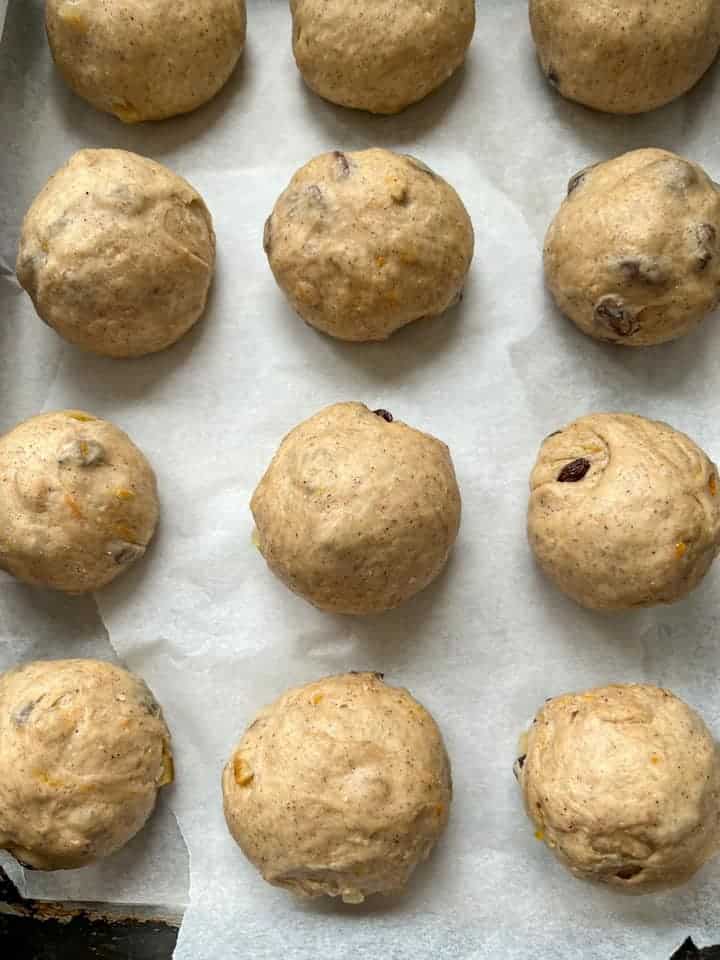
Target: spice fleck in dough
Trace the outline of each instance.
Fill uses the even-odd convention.
[[[214,269],[215,240],[210,213],[196,190],[186,181],[159,163],[127,151],[111,149],[85,149],[74,154],[48,181],[27,212],[23,223],[17,262],[17,278],[30,295],[40,317],[66,340],[95,353],[116,357],[138,356],[164,349],[184,335],[203,314]]]
[[[289,588],[319,608],[333,613],[358,614],[378,613],[396,607],[426,587],[442,571],[458,533],[462,505],[450,453],[444,443],[393,419],[387,410],[374,413],[361,403],[340,403],[326,408],[296,427],[285,438],[254,493],[251,506],[257,528],[257,545],[270,568]]]
[[[242,54],[245,42],[246,16],[244,0],[46,0],[46,28],[53,59],[68,86],[98,109],[113,114],[126,123],[162,119],[193,110],[212,98],[226,83]]]
[[[642,148],[580,171],[569,181],[568,194],[547,233],[544,249],[545,278],[560,310],[584,332],[597,339],[628,346],[647,346],[675,339],[694,329],[720,299],[720,191],[700,166],[663,150]]]
[[[24,422],[0,438],[0,568],[28,583],[76,593],[96,590],[114,579],[143,555],[157,523],[158,507],[155,474],[146,459],[125,433],[110,423],[80,411],[68,410],[39,415]]]
[[[265,228],[264,245],[273,274],[298,314],[310,325],[336,338],[354,341],[382,340],[412,321],[441,314],[460,297],[473,254],[474,237],[471,220],[455,190],[419,160],[378,148],[354,153],[332,152],[316,157],[298,171],[279,198]]]
[[[625,893],[647,893],[684,884],[720,847],[720,750],[699,715],[670,691],[649,685],[611,685],[546,701],[521,743],[521,755],[514,765],[528,815],[536,827],[537,833],[577,878],[600,881]]]
[[[37,869],[50,870],[78,868],[117,851],[140,830],[154,809],[158,790],[174,778],[169,734],[159,706],[142,679],[108,662],[73,659],[29,662],[0,675],[0,846],[24,864]]]
[[[720,501],[717,468],[690,438],[664,423],[634,415],[613,413],[584,416],[545,439],[530,478],[528,538],[540,566],[560,589],[586,608],[615,610],[675,602],[701,583],[720,547]]]
[[[266,881],[305,896],[339,896],[348,903],[359,903],[372,894],[401,891],[416,866],[426,859],[447,824],[452,793],[450,766],[440,732],[431,715],[405,690],[384,684],[381,674],[354,673],[326,678],[288,691],[273,704],[262,710],[243,736],[225,768],[222,779],[225,815],[232,836]]]
[[[542,70],[563,96],[602,111],[623,114],[636,114],[657,108],[684,94],[699,80],[714,60],[720,47],[720,5],[714,0],[595,0],[529,0],[530,23]]]
[[[298,68],[306,84],[315,92],[331,102],[380,114],[392,114],[425,97],[446,81],[463,62],[475,28],[475,0],[354,0],[290,0],[293,23],[293,50]]]

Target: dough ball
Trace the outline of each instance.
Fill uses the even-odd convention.
[[[717,468],[690,438],[664,423],[633,415],[612,413],[584,416],[545,439],[530,478],[528,540],[543,571],[568,595],[587,608],[617,610],[675,602],[701,583],[720,547],[720,501]]]
[[[720,847],[720,752],[702,719],[672,692],[649,685],[630,684],[601,687],[579,694],[567,694],[546,702],[521,742],[521,754],[515,766],[527,812],[537,829],[536,837],[544,840],[563,864],[578,878],[600,881],[627,893],[644,893],[676,886],[688,880]]]
[[[0,675],[0,846],[26,865],[36,869],[51,870],[77,868],[107,856],[124,846],[142,827],[154,809],[158,790],[174,778],[169,734],[159,706],[143,681],[120,667],[103,661],[74,659],[30,662]]]
[[[415,867],[427,858],[447,823],[452,792],[450,766],[441,735],[433,717],[405,690],[384,684],[381,673],[353,673],[325,678],[290,690],[259,714],[243,736],[225,768],[222,779],[225,815],[230,832],[249,860],[258,868],[267,882],[305,896],[339,896],[348,903],[359,903],[372,894],[402,890]]]
[[[339,339],[354,341],[382,340],[412,321],[441,314],[459,299],[473,255],[474,238],[471,220],[455,190],[419,160],[380,149],[350,153],[332,152],[316,157],[298,171],[279,198],[265,226],[264,245],[273,274],[297,313],[310,325]]]
[[[84,150],[78,152],[51,177],[28,211],[23,222],[17,264],[17,278],[30,295],[40,317],[68,341],[95,353],[116,357],[138,356],[164,349],[184,335],[203,313],[214,268],[215,240],[211,217],[200,195],[187,182],[159,163],[126,151],[112,149]]]
[[[663,150],[640,149],[578,172],[570,181],[567,195],[545,238],[544,259],[546,281],[560,310],[584,332],[597,339],[632,346],[645,346],[672,340],[692,330],[720,300],[720,191],[699,166]]]
[[[446,81],[463,62],[474,32],[475,20],[475,0],[402,0],[354,0],[290,0],[293,23],[293,50],[298,68],[308,86],[322,97],[334,103],[382,114],[394,114],[426,96]]]
[[[155,474],[144,456],[123,432],[112,424],[80,411],[67,410],[39,415],[25,421],[0,438],[0,567],[26,583],[77,593],[93,591],[110,582],[143,555],[156,527],[158,508]]]
[[[624,0],[620,3],[603,0],[529,0],[530,23],[542,69],[552,84],[563,96],[602,111],[623,114],[637,114],[657,108],[682,95],[700,79],[716,57],[720,44],[720,5],[714,0]]]
[[[242,54],[245,42],[246,16],[244,0],[46,0],[46,28],[53,59],[69,87],[98,109],[113,114],[126,123],[161,119],[193,110],[211,99],[226,83]]]
[[[340,403],[327,407],[292,430],[285,438],[254,493],[251,506],[257,528],[257,545],[271,570],[293,591],[324,611],[348,614],[372,614],[395,608],[426,587],[442,571],[458,533],[461,508],[460,495],[449,450],[441,441],[394,420],[387,411],[372,412],[361,403]]]

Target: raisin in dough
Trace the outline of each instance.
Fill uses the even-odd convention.
[[[310,325],[338,339],[354,341],[382,340],[412,321],[441,314],[459,298],[473,256],[474,236],[470,218],[455,190],[419,160],[380,149],[345,154],[337,151],[316,157],[298,171],[279,198],[265,226],[264,246],[274,277],[297,313]]]
[[[306,84],[315,92],[331,102],[380,114],[392,114],[425,97],[448,79],[463,62],[474,32],[475,20],[475,0],[354,0],[290,0],[293,23],[293,51],[298,68]]]
[[[699,166],[664,150],[641,149],[582,170],[570,180],[568,194],[546,235],[544,250],[545,279],[559,308],[584,332],[597,339],[628,346],[646,346],[673,340],[694,329],[720,298],[720,191]]]
[[[25,421],[0,438],[0,568],[28,583],[76,593],[92,591],[110,582],[143,555],[157,523],[158,505],[155,476],[147,460],[125,433],[110,423],[80,411],[68,410],[40,415]]]
[[[324,409],[292,430],[285,438],[254,493],[251,506],[257,528],[257,545],[270,568],[289,588],[319,608],[333,613],[368,614],[393,609],[426,587],[443,569],[458,532],[462,504],[449,451],[444,443],[393,419],[387,411],[372,412],[361,403],[339,403]]]
[[[530,22],[542,70],[563,96],[602,111],[623,114],[636,114],[654,109],[682,95],[699,80],[714,60],[720,47],[720,4],[713,0],[594,0],[529,0]]]
[[[191,111],[208,101],[221,89],[231,75],[243,51],[245,41],[246,15],[244,0],[46,0],[46,28],[53,59],[68,86],[98,109],[112,114],[127,123],[161,119]]]
[[[34,869],[53,870],[81,867],[118,850],[140,830],[154,809],[159,789],[174,779],[169,733],[159,706],[144,681],[123,669],[107,662],[77,659],[28,662],[0,676],[0,847]]]
[[[593,414],[579,419],[545,439],[530,478],[531,492],[528,513],[528,540],[542,569],[561,590],[585,607],[613,610],[675,602],[697,586],[707,572],[720,546],[720,501],[717,468],[690,438],[664,423],[629,414]]]
[[[63,338],[85,349],[113,357],[139,356],[166,348],[184,335],[203,314],[214,267],[215,241],[211,217],[200,195],[189,183],[159,163],[130,152],[112,149],[80,150],[52,176],[29,209],[23,222],[17,264],[17,277],[31,297],[39,316]]]
[[[720,847],[720,750],[699,715],[670,691],[649,685],[611,685],[546,701],[521,743],[521,755],[514,766],[528,815],[536,826],[538,839],[543,839],[559,859],[578,878],[600,881],[624,893],[646,893],[677,886],[687,881]]]
[[[405,690],[384,684],[381,674],[361,673],[329,677],[290,690],[258,714],[231,756],[222,776],[225,815],[231,835],[267,882],[305,896],[339,896],[348,903],[359,903],[372,894],[401,891],[416,866],[426,859],[447,824],[452,793],[450,766],[441,735],[433,717]]]

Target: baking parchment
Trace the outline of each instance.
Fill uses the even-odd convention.
[[[630,899],[575,881],[557,865],[524,818],[511,769],[519,731],[546,696],[609,681],[645,680],[669,686],[699,708],[720,735],[719,569],[691,596],[675,606],[610,617],[583,611],[548,585],[534,568],[523,533],[528,475],[542,436],[590,410],[629,410],[668,420],[720,457],[718,317],[677,343],[636,352],[593,342],[558,315],[543,289],[540,253],[543,234],[572,173],[587,164],[642,145],[684,152],[719,176],[720,72],[716,67],[688,97],[649,115],[628,119],[600,115],[559,99],[539,73],[529,35],[525,0],[483,0],[467,65],[436,94],[397,117],[379,118],[329,105],[304,88],[292,59],[286,0],[249,0],[247,53],[234,78],[213,102],[185,118],[131,128],[99,113],[67,91],[52,66],[44,34],[40,0],[11,0],[0,55],[0,429],[45,409],[79,406],[116,422],[144,449],[157,469],[163,512],[157,539],[143,562],[94,599],[68,599],[0,581],[0,667],[28,657],[115,656],[145,677],[162,703],[174,736],[177,778],[151,824],[123,853],[83,872],[25,876],[26,892],[49,897],[187,906],[176,952],[178,960],[310,958],[569,958],[667,957],[688,932],[704,943],[719,938],[720,861],[707,867],[687,887],[669,894]],[[223,821],[219,783],[222,764],[255,711],[290,686],[328,673],[366,668],[385,671],[388,681],[408,686],[440,721],[453,762],[455,798],[449,831],[405,896],[352,907],[333,902],[302,903],[263,883],[229,838]],[[452,451],[465,503],[461,534],[449,568],[436,584],[398,611],[364,620],[329,616],[312,609],[272,578],[252,543],[248,498],[284,432],[325,404],[358,399],[445,439]],[[124,147],[151,156],[183,174],[202,192],[214,216],[218,240],[217,276],[206,318],[173,349],[135,362],[96,358],[66,345],[39,321],[12,273],[21,216],[46,179],[76,149],[86,146]],[[443,318],[413,324],[382,345],[344,345],[315,333],[292,314],[269,273],[261,243],[263,221],[295,169],[320,151],[376,146],[414,153],[457,187],[476,225],[476,255],[463,302]]]

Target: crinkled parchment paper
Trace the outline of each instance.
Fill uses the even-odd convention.
[[[50,63],[39,0],[11,0],[0,55],[0,429],[45,409],[81,407],[122,425],[149,456],[157,469],[163,510],[157,541],[142,564],[94,600],[53,597],[4,579],[0,583],[0,667],[26,657],[114,656],[145,677],[164,706],[175,740],[177,778],[150,827],[114,859],[73,874],[26,875],[24,890],[40,896],[187,906],[176,953],[178,960],[311,958],[577,958],[643,957],[664,960],[688,932],[702,943],[719,937],[720,861],[673,894],[628,899],[572,880],[534,837],[521,809],[511,770],[518,732],[544,697],[606,681],[645,680],[669,686],[698,707],[720,735],[719,568],[692,597],[674,606],[612,617],[583,611],[546,584],[533,566],[523,531],[529,474],[541,437],[576,416],[595,409],[629,410],[669,420],[720,458],[718,318],[678,343],[634,352],[590,341],[556,313],[542,287],[541,239],[571,174],[584,165],[634,147],[654,145],[685,153],[720,175],[720,72],[715,68],[689,97],[650,115],[626,120],[596,114],[561,100],[543,80],[534,61],[524,0],[483,0],[467,66],[438,93],[397,117],[379,118],[334,107],[305,90],[293,63],[286,0],[249,0],[248,50],[241,68],[214,102],[184,118],[129,129],[94,110],[66,90]],[[405,897],[353,907],[331,902],[302,903],[263,883],[228,837],[221,812],[220,766],[257,709],[291,685],[348,669],[378,669],[408,688],[438,717],[453,761],[456,796],[448,833]],[[444,439],[452,450],[464,499],[463,525],[454,558],[440,581],[399,611],[364,620],[317,613],[272,578],[252,544],[248,498],[284,432],[322,406],[341,399],[363,400]],[[86,146],[125,147],[156,158],[183,174],[203,193],[216,221],[218,274],[206,319],[174,349],[137,361],[110,361],[68,347],[38,320],[12,274],[19,226],[25,209],[46,179],[75,149]],[[293,315],[273,282],[261,246],[263,221],[295,169],[319,151],[374,145],[414,153],[451,181],[464,199],[477,229],[476,256],[463,303],[444,317],[408,327],[384,345],[342,345],[312,331]]]

